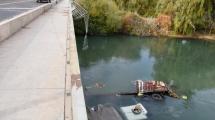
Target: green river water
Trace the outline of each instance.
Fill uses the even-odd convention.
[[[88,107],[96,106],[98,104],[111,104],[117,108],[130,105],[137,103],[142,103],[148,111],[148,120],[215,120],[215,42],[209,42],[197,40],[185,39],[163,38],[143,37],[139,37],[116,35],[112,36],[90,36],[84,43],[84,37],[77,37],[77,42],[82,81],[85,88],[85,95],[86,103]],[[127,92],[132,89],[132,81],[139,79],[146,80],[161,80],[165,82],[173,84],[173,87],[178,94],[188,96],[188,100],[178,100],[173,98],[167,97],[162,101],[158,101],[154,100],[149,97],[141,98],[143,97],[127,96],[112,96],[108,93]],[[104,88],[96,88],[94,87],[96,83],[104,84]]]

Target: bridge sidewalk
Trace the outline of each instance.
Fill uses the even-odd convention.
[[[66,63],[66,51],[68,15],[68,0],[63,0],[41,16],[8,39],[0,43],[0,112],[0,120],[62,120],[66,117],[64,115],[65,99],[65,79],[66,69],[65,71]]]

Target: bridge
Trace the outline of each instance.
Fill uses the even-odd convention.
[[[0,21],[2,21],[6,19],[9,19],[15,16],[25,12],[29,10],[31,10],[41,5],[41,4],[34,2],[36,0],[1,0],[0,3]]]
[[[0,3],[0,93],[1,97],[0,102],[0,119],[3,120],[87,120],[86,108],[84,99],[83,90],[80,77],[80,71],[76,46],[73,22],[71,0],[52,0],[52,3],[40,4],[42,3],[36,3],[36,0],[1,0]]]

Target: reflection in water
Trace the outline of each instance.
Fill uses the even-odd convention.
[[[202,41],[168,39],[164,38],[160,39],[147,37],[145,38],[125,36],[112,36],[108,37],[89,37],[88,49],[84,51],[82,48],[82,37],[78,37],[77,41],[81,71],[83,83],[86,86],[91,86],[98,82],[106,85],[100,89],[93,88],[85,90],[87,105],[92,106],[101,103],[109,102],[117,106],[121,106],[131,104],[134,99],[144,104],[149,111],[149,119],[169,120],[176,119],[199,119],[197,120],[206,119],[211,119],[215,116],[213,112],[215,109],[215,104],[213,101],[215,97],[215,43]],[[166,82],[171,82],[177,91],[182,94],[186,94],[189,99],[188,103],[180,100],[175,100],[167,97],[165,101],[161,102],[157,102],[146,98],[135,98],[132,96],[107,96],[103,95],[97,96],[90,96],[90,94],[100,94],[131,91],[132,80],[142,79],[146,80],[149,79],[162,80]],[[202,114],[205,110],[207,113]],[[201,99],[202,96],[205,99]]]
[[[84,37],[83,46],[82,45],[82,50],[87,50],[88,48],[88,44],[87,33]]]

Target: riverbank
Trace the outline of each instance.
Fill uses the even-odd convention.
[[[215,11],[215,3],[212,1],[197,1],[193,2],[176,0],[177,1],[169,1],[157,0],[149,2],[145,1],[135,0],[128,0],[125,2],[118,0],[112,0],[108,1],[104,0],[77,0],[77,2],[87,10],[89,15],[89,28],[88,33],[91,35],[108,35],[113,33],[130,35],[143,36],[164,36],[182,38],[193,38],[211,40],[215,40]],[[75,27],[76,33],[81,34],[85,34],[85,26],[83,20],[75,21]],[[194,5],[196,7],[190,7]],[[93,2],[95,4],[90,4]]]
[[[173,30],[173,22],[171,16],[161,14],[156,17],[152,18],[148,17],[143,17],[137,14],[133,13],[128,13],[123,17],[122,22],[122,27],[120,31],[121,32],[125,34],[139,36],[154,36],[158,37],[161,36],[166,37],[181,38],[196,39],[211,40],[215,40],[215,34],[213,33],[210,34],[206,32],[202,32],[196,31],[192,33],[188,34],[177,33],[174,31]]]
[[[170,17],[165,15],[161,15],[156,18],[148,18],[142,17],[136,14],[130,13],[129,13],[126,15],[121,19],[120,28],[117,29],[119,30],[113,31],[101,31],[106,27],[102,28],[101,24],[97,30],[97,26],[92,27],[92,26],[89,26],[89,30],[88,35],[93,36],[102,36],[122,34],[123,35],[139,36],[143,37],[147,36],[162,37],[183,38],[192,39],[211,40],[215,41],[215,33],[211,33],[211,34],[197,31],[192,33],[193,34],[186,34],[176,33],[171,29],[172,23]],[[78,35],[85,35],[85,29],[84,22],[80,20],[74,22],[75,29],[75,33]],[[89,22],[90,25],[94,22],[95,22],[92,17]]]
[[[160,35],[151,35],[139,36],[140,37],[167,37],[172,38],[187,39],[195,39],[209,41],[215,41],[215,34],[204,34],[196,33],[192,35],[184,35],[176,34]],[[122,33],[111,33],[109,34],[88,34],[88,36],[102,36],[117,35],[124,35],[133,36],[137,36],[139,35],[133,35]],[[86,34],[77,34],[75,35],[83,36]]]
[[[164,36],[165,37],[181,38],[190,39],[197,39],[211,41],[215,41],[215,34],[203,34],[195,33],[197,34],[189,35],[172,35],[174,34],[170,35],[172,34]]]

